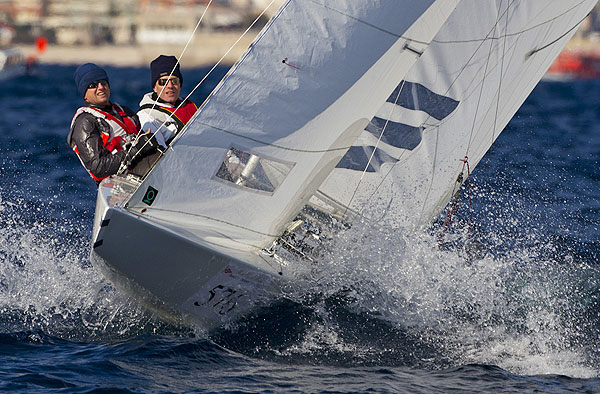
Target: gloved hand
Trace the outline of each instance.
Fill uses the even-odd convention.
[[[159,146],[158,142],[153,134],[148,132],[149,133],[141,134],[137,139],[137,141],[134,146],[137,149],[140,156],[145,156],[156,151]]]
[[[146,133],[140,135],[134,145],[126,147],[127,153],[124,160],[128,166],[146,156],[156,152],[159,146],[159,145],[154,137],[151,133]]]

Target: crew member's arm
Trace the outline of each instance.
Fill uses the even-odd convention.
[[[80,158],[87,169],[98,178],[109,176],[117,173],[121,164],[126,154],[125,150],[113,154],[101,144],[101,136],[100,125],[94,116],[87,114],[81,114],[75,121],[71,138],[71,145],[75,144],[78,149]]]
[[[167,142],[166,142],[162,132],[157,132],[157,130],[165,130],[167,126],[163,125],[163,121],[154,118],[150,115],[150,111],[146,110],[139,110],[137,115],[141,124],[141,132],[143,133],[150,132],[156,139],[159,144],[165,148],[167,147]]]

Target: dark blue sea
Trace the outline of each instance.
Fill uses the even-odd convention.
[[[0,390],[13,393],[600,393],[600,81],[541,82],[466,183],[458,213],[450,230],[434,226],[421,234],[403,234],[366,224],[335,241],[337,247],[328,256],[328,263],[316,280],[287,289],[285,298],[215,332],[163,323],[109,284],[90,264],[88,256],[96,187],[65,142],[72,115],[80,104],[72,78],[74,67],[41,65],[30,75],[0,82],[0,348]],[[108,68],[113,100],[137,110],[138,99],[151,88],[147,68]],[[219,68],[191,98],[200,103],[228,70]],[[186,94],[209,69],[184,70]],[[447,241],[441,249],[437,243],[439,230]]]

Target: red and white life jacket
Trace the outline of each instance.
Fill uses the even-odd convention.
[[[173,118],[176,119],[176,122],[181,125],[179,129],[183,128],[183,125],[187,124],[189,120],[193,117],[197,110],[197,107],[192,101],[188,100],[181,107],[177,108],[171,108],[164,106],[160,106],[160,109],[171,113]]]
[[[138,115],[147,111],[148,115],[152,118],[169,123],[171,121],[175,124],[176,128],[175,132],[180,131],[189,121],[193,117],[197,110],[197,106],[191,100],[187,100],[178,108],[175,106],[168,103],[159,103],[152,100],[152,94],[150,93],[145,95],[140,103],[140,107],[138,111]]]
[[[113,154],[124,149],[126,144],[134,141],[139,131],[133,119],[125,113],[122,107],[113,102],[112,106],[114,111],[120,116],[122,120],[110,113],[106,112],[94,107],[80,107],[76,112],[71,123],[71,129],[72,129],[76,118],[82,113],[86,112],[96,117],[104,120],[110,126],[110,130],[107,132],[101,129],[101,144]],[[84,167],[87,170],[79,154],[78,148],[74,144],[73,149]],[[98,177],[88,170],[88,173],[98,182],[107,177]]]

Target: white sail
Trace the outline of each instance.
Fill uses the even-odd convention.
[[[207,327],[217,326],[278,295],[281,282],[301,278],[313,268],[312,250],[317,252],[321,237],[308,223],[314,211],[302,207],[311,202],[334,212],[362,212],[374,206],[383,219],[398,225],[427,222],[444,208],[457,184],[466,157],[473,168],[494,141],[596,1],[577,0],[289,0],[199,110],[189,126],[141,185],[136,177],[123,176],[109,177],[99,184],[91,259],[112,281],[165,318],[189,319]],[[287,225],[298,214],[302,219]]]
[[[458,0],[295,0],[287,2],[204,104],[182,136],[175,141],[173,148],[153,170],[128,203],[128,209],[152,221],[175,228],[218,248],[228,247],[238,250],[256,250],[264,247],[282,232],[285,224],[293,218],[339,161],[429,44],[456,6]]]
[[[319,190],[341,206],[362,212],[370,208],[381,208],[377,213],[397,225],[426,224],[444,208],[457,188],[459,173],[463,172],[466,179],[465,156],[471,169],[477,164],[538,82],[560,51],[595,4],[597,0],[462,0],[425,52],[381,108],[354,145]]]

